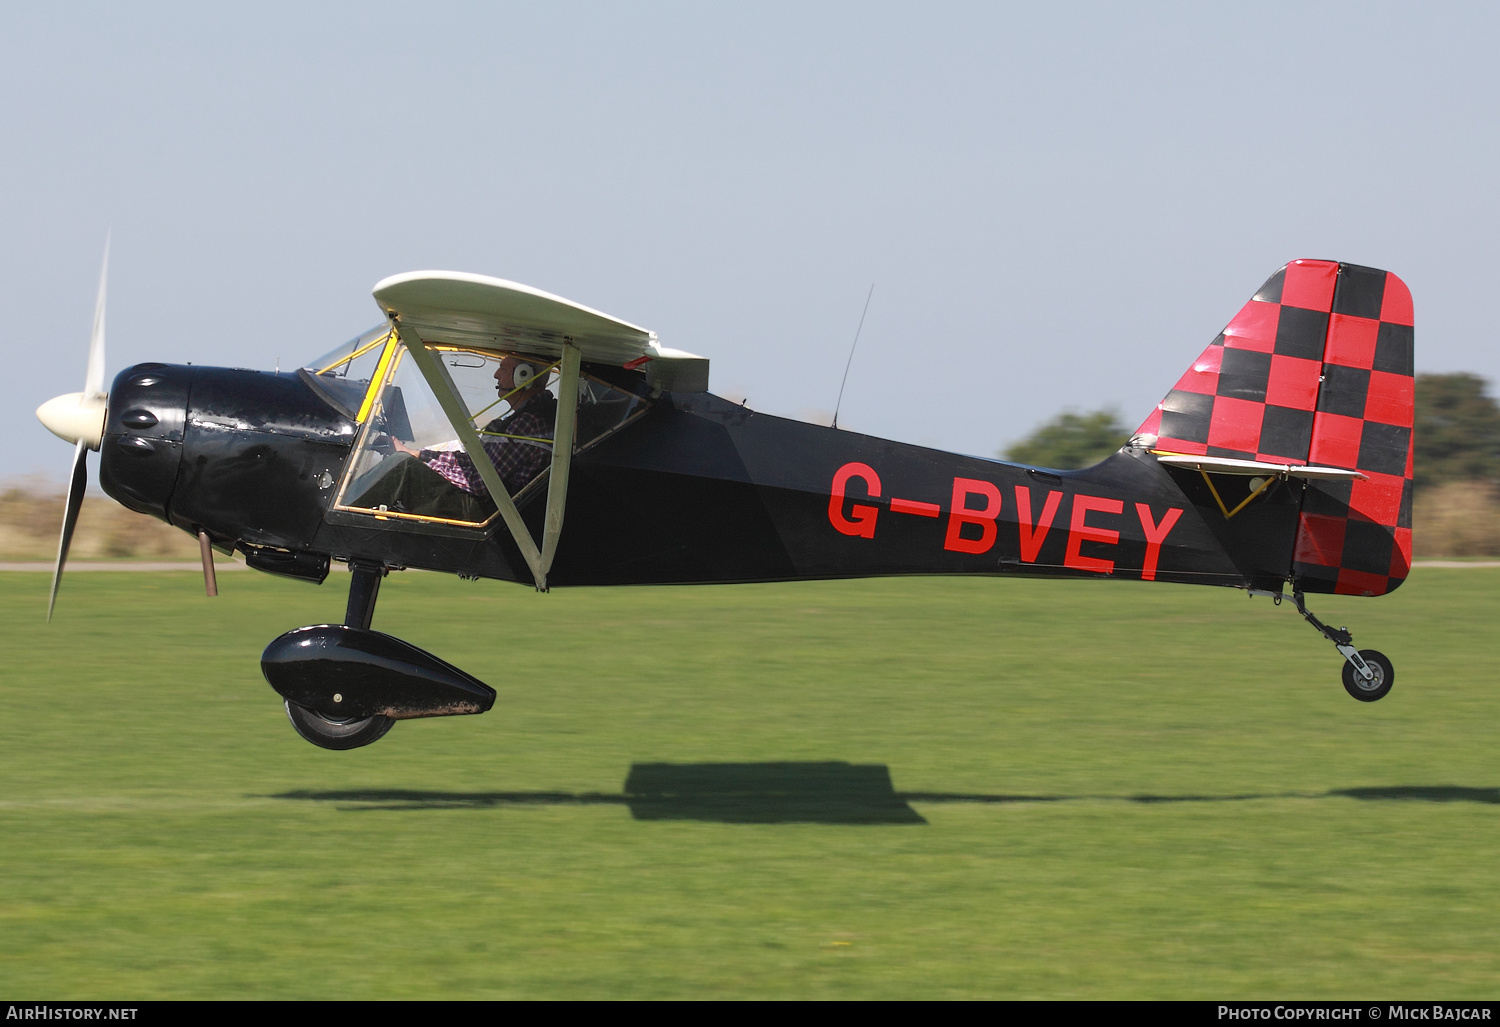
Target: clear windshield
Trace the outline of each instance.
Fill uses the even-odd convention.
[[[383,323],[371,328],[306,365],[304,369],[313,375],[323,378],[334,378],[352,382],[369,382],[375,373],[383,348],[383,343],[389,336],[391,329],[389,323]]]

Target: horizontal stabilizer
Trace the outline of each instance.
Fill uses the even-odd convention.
[[[1168,453],[1154,451],[1159,463],[1215,473],[1246,476],[1261,475],[1286,475],[1299,478],[1321,480],[1362,480],[1368,476],[1358,471],[1332,467],[1273,463],[1240,459],[1208,457]]]

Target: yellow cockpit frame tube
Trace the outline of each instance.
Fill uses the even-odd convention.
[[[369,415],[386,382],[387,374],[399,348],[399,336],[393,325],[384,339],[385,346],[371,380],[370,386],[362,402],[356,418],[357,423],[363,424]]]

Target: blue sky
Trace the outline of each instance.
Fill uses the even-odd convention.
[[[288,369],[378,321],[369,288],[384,275],[426,267],[474,271],[530,283],[658,331],[663,344],[712,357],[714,389],[770,413],[808,417],[831,410],[867,289],[876,286],[839,418],[843,428],[987,456],[1063,408],[1117,407],[1133,427],[1269,273],[1293,257],[1325,257],[1389,268],[1407,280],[1416,298],[1418,369],[1500,375],[1500,354],[1488,335],[1497,274],[1500,72],[1494,59],[1500,8],[1488,5],[1278,4],[544,4],[150,5],[0,5],[0,350],[17,389],[4,408],[0,476],[64,474],[70,454],[31,414],[46,397],[80,389],[104,233],[112,231],[108,375],[143,359]]]

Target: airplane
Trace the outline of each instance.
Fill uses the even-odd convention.
[[[298,734],[324,749],[350,749],[379,740],[398,719],[477,714],[492,708],[495,690],[436,656],[370,626],[383,577],[412,567],[535,586],[728,583],[913,575],[1111,578],[1233,587],[1280,601],[1289,591],[1296,610],[1339,651],[1345,691],[1365,703],[1383,698],[1395,683],[1392,662],[1310,612],[1306,594],[1387,595],[1410,570],[1413,463],[1413,312],[1408,286],[1388,271],[1327,260],[1294,260],[1275,272],[1203,351],[1118,451],[1087,470],[1060,470],[960,455],[764,414],[710,393],[708,359],[660,345],[656,333],[536,288],[484,275],[439,271],[398,273],[373,287],[381,323],[292,373],[141,362],[122,371],[103,389],[105,276],[102,272],[84,390],[43,403],[37,417],[76,448],[48,609],[50,620],[87,479],[86,453],[97,449],[102,489],[125,506],[198,537],[207,591],[214,595],[213,553],[240,554],[250,568],[322,584],[335,560],[351,570],[344,621],[288,630],[265,648],[261,667]]]

